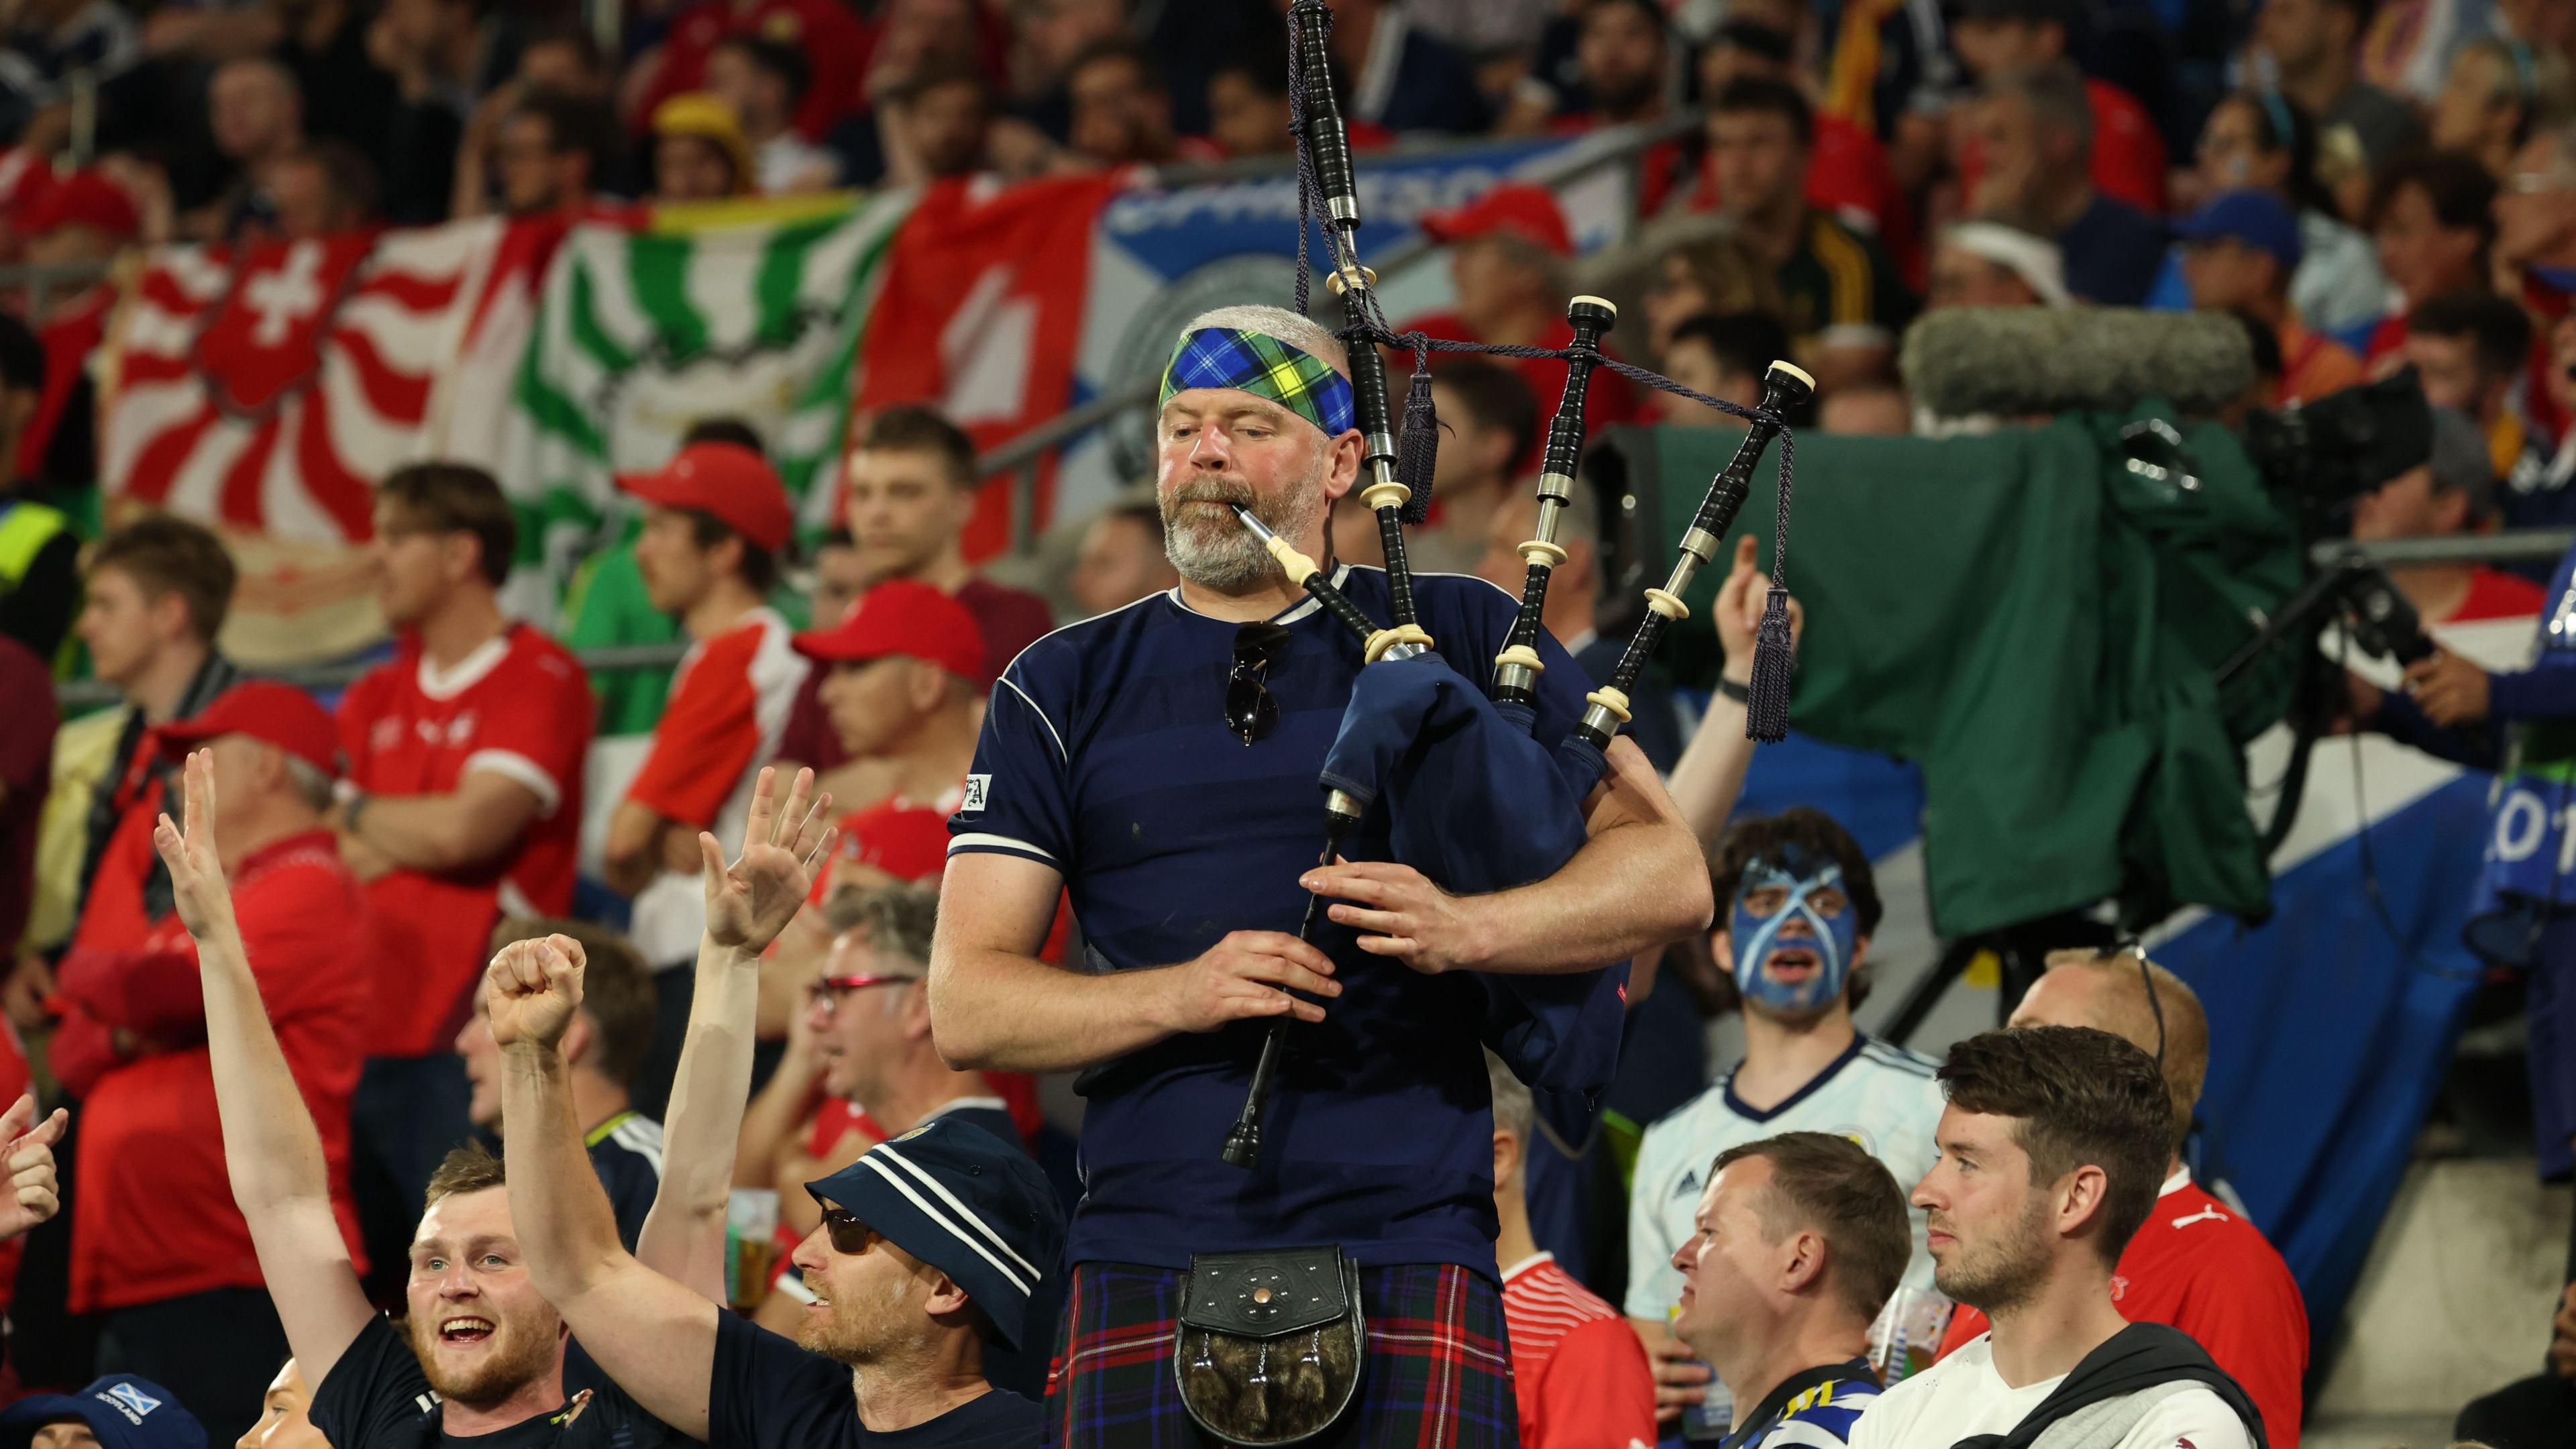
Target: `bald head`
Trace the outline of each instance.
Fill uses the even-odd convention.
[[[2135,953],[2104,954],[2085,949],[2050,953],[2044,976],[2030,988],[2010,1018],[2009,1027],[2089,1026],[2121,1037],[2157,1059],[2177,1124],[2174,1149],[2178,1155],[2206,1077],[2209,1049],[2207,1017],[2196,995],[2178,976]],[[2153,977],[2154,999],[2151,1005],[2145,978]]]

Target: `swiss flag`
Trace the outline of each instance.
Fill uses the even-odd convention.
[[[1115,173],[1026,182],[1005,188],[988,178],[942,182],[929,189],[901,231],[864,341],[853,428],[870,412],[898,404],[929,404],[970,434],[980,451],[993,447],[1061,412],[1070,401],[1095,218],[1121,183]],[[970,561],[1000,553],[1009,543],[1011,481],[988,479],[962,541]],[[1039,475],[1033,515],[1041,527],[1050,517],[1053,461]]]
[[[288,391],[310,380],[320,365],[324,330],[345,295],[350,277],[374,249],[375,235],[361,232],[320,239],[270,243],[245,256],[225,295],[207,319],[198,346],[198,360],[221,406],[232,412],[264,409]],[[427,305],[444,308],[448,296],[443,294]]]

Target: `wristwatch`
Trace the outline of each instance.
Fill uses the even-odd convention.
[[[1749,687],[1721,676],[1714,685],[1714,692],[1736,703],[1749,706]]]

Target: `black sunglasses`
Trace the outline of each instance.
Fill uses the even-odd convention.
[[[838,1253],[855,1256],[865,1252],[882,1236],[849,1212],[835,1208],[826,1210],[822,1215],[822,1223],[829,1233],[832,1247]]]
[[[1279,707],[1264,683],[1267,671],[1283,657],[1293,633],[1287,626],[1266,622],[1242,624],[1236,636],[1225,701],[1228,728],[1247,746],[1269,735],[1279,720]]]

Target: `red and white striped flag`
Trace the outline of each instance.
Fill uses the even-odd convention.
[[[380,631],[348,550],[370,538],[374,484],[400,464],[450,454],[449,433],[468,441],[489,432],[496,404],[477,399],[477,360],[516,359],[525,341],[528,303],[563,224],[485,219],[432,228],[363,232],[234,248],[189,246],[156,250],[126,289],[101,372],[101,475],[112,513],[148,505],[212,525],[245,547],[243,604],[251,614],[322,615],[329,625],[280,616],[282,652],[309,657]]]

